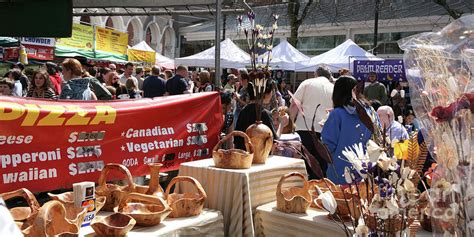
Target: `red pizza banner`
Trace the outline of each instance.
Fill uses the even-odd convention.
[[[128,167],[134,176],[149,174],[149,170],[146,164],[150,162],[163,162],[163,171],[179,169],[179,163],[212,157],[212,147],[217,143],[223,121],[219,95],[215,92],[208,93],[163,97],[152,99],[113,101],[54,101],[0,96],[0,162],[1,178],[0,193],[22,188],[27,188],[34,192],[44,191],[71,187],[73,183],[85,181],[98,181],[101,169],[108,163],[119,163]]]

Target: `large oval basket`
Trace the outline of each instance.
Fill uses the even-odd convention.
[[[286,175],[282,176],[278,184],[276,193],[277,205],[277,210],[288,213],[305,213],[309,206],[312,200],[309,190],[309,185],[304,175],[297,172],[293,172]],[[304,183],[304,187],[291,187],[287,189],[282,190],[282,185],[285,180],[290,177],[298,177],[302,179]]]
[[[178,176],[173,178],[169,184],[166,189],[165,196],[169,205],[172,209],[172,213],[168,216],[174,218],[182,217],[186,217],[200,215],[204,205],[205,200],[207,196],[204,190],[199,182],[195,179],[191,177],[187,176]],[[179,182],[188,182],[192,184],[197,189],[197,193],[185,193],[181,194],[175,193],[170,194],[171,187]]]
[[[253,146],[248,135],[243,132],[239,131],[234,131],[227,135],[221,140],[216,145],[213,150],[213,159],[216,167],[220,168],[231,169],[246,169],[251,167],[253,159],[254,151]],[[239,149],[227,149],[229,150],[219,149],[219,148],[223,143],[227,141],[234,136],[238,136],[242,137],[245,141],[246,151]]]
[[[152,226],[160,224],[171,212],[170,206],[161,198],[157,196],[143,194],[137,193],[130,193],[127,198],[124,198],[122,202],[116,210],[119,212],[130,216],[136,220],[136,224],[140,226]]]

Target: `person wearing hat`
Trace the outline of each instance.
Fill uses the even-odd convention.
[[[86,78],[89,79],[89,80],[93,90],[98,100],[109,100],[113,99],[112,95],[108,89],[96,78],[92,76]],[[89,64],[87,60],[87,58],[81,56],[77,56],[73,58],[78,61],[82,67],[82,70],[86,70],[87,71],[89,67],[91,67],[94,65]],[[82,72],[81,70],[81,74],[82,76]]]
[[[377,74],[374,72],[370,72],[368,78],[369,84],[365,87],[364,92],[364,96],[369,100],[375,100],[373,99],[380,101],[383,105],[387,104],[388,100],[387,92],[385,86],[377,80]]]

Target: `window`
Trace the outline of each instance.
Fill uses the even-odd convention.
[[[303,53],[309,56],[315,56],[326,52],[334,48],[346,40],[346,35],[336,35],[334,36],[323,36],[301,37],[298,38],[297,49]]]
[[[378,34],[378,38],[377,51],[378,54],[403,54],[403,52],[398,46],[397,41],[406,37],[417,34],[421,32],[391,32],[389,33],[382,33]],[[373,48],[373,34],[356,34],[354,40],[358,45],[366,50],[369,50]]]

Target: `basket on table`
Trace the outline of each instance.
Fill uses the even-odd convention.
[[[227,135],[221,140],[216,145],[213,150],[213,159],[216,167],[220,168],[231,169],[246,169],[251,167],[253,159],[254,149],[252,144],[248,135],[243,132],[239,131],[233,131]],[[227,150],[223,149],[219,149],[220,146],[234,136],[238,136],[243,138],[245,143],[246,151],[239,149],[229,149]]]
[[[312,200],[309,190],[309,186],[308,182],[303,174],[296,172],[292,172],[281,177],[279,182],[277,186],[276,194],[277,204],[277,210],[288,213],[305,213],[309,207]],[[304,183],[303,187],[292,187],[282,190],[282,185],[284,181],[291,177],[298,177],[302,179]]]
[[[200,183],[195,179],[191,177],[187,176],[178,176],[173,178],[169,184],[166,189],[165,196],[167,202],[172,210],[169,217],[173,218],[194,216],[199,215],[202,211],[207,195],[204,190]],[[170,193],[171,187],[180,182],[186,182],[190,183],[197,189],[197,193],[175,193]]]

